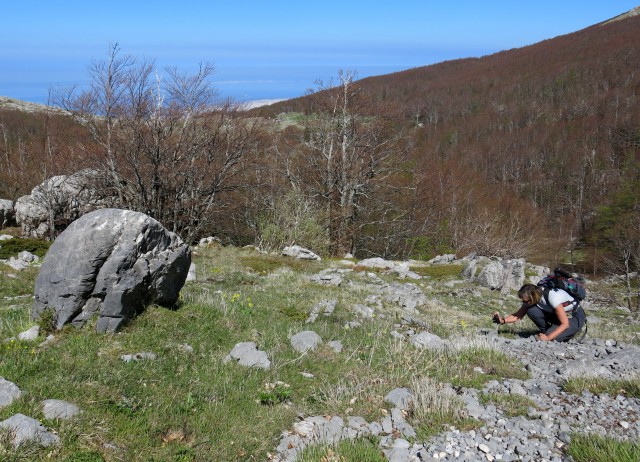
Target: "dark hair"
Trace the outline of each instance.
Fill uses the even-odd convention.
[[[537,304],[541,299],[543,294],[542,290],[538,286],[531,284],[525,284],[519,289],[518,293],[518,297],[522,299],[524,297],[529,298],[531,306]]]

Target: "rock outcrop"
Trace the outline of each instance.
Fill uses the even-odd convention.
[[[99,176],[94,170],[84,170],[71,175],[61,175],[50,178],[33,189],[30,195],[20,197],[15,204],[15,220],[21,227],[23,236],[30,237],[45,237],[49,235],[52,225],[57,229],[63,229],[70,223],[84,214],[105,206],[104,198],[97,184]]]
[[[31,314],[36,319],[46,310],[54,311],[55,327],[60,330],[68,322],[80,327],[97,314],[97,332],[113,332],[138,313],[148,304],[155,303],[165,306],[172,306],[177,302],[179,293],[186,279],[191,260],[190,250],[177,235],[166,230],[159,222],[141,213],[116,209],[102,209],[88,214],[73,222],[56,240],[45,257],[35,287],[35,300]]]

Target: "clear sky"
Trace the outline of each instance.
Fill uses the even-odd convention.
[[[457,58],[482,56],[507,49],[520,47],[579,30],[618,15],[640,5],[640,0],[394,0],[325,0],[319,1],[259,0],[171,0],[0,0],[0,95],[45,104],[50,86],[87,83],[87,66],[92,60],[104,60],[109,43],[119,43],[123,54],[155,59],[160,70],[169,65],[189,72],[201,62],[212,62],[217,70],[212,81],[220,94],[247,101],[301,96],[318,79],[326,80],[336,76],[338,69],[356,70],[360,78],[388,73]]]

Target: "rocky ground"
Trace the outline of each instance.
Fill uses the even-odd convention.
[[[484,423],[478,430],[463,431],[453,428],[429,441],[409,443],[415,439],[415,432],[404,418],[411,399],[411,391],[404,389],[393,390],[386,399],[396,406],[388,417],[379,422],[368,423],[360,417],[309,417],[294,425],[293,430],[285,431],[272,461],[293,461],[304,447],[310,444],[334,443],[344,438],[371,435],[379,436],[381,448],[389,461],[398,462],[413,461],[447,461],[468,462],[501,460],[505,461],[558,462],[566,460],[563,449],[570,441],[572,432],[592,433],[623,439],[637,439],[640,434],[640,400],[622,396],[596,395],[586,391],[579,395],[563,392],[561,385],[567,378],[587,375],[615,379],[625,379],[640,370],[640,349],[633,345],[618,344],[614,341],[587,339],[581,343],[539,342],[534,337],[511,339],[500,337],[494,332],[487,332],[495,347],[519,359],[531,373],[531,379],[495,381],[487,383],[482,392],[524,395],[536,404],[529,408],[528,415],[510,418],[494,405],[479,404],[479,391],[474,389],[449,390],[463,400],[468,415]]]

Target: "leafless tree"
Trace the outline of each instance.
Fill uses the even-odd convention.
[[[372,114],[367,96],[360,89],[356,80],[357,74],[352,71],[339,71],[337,82],[318,82],[318,90],[312,94],[313,112],[305,120],[305,145],[307,152],[305,159],[309,167],[316,194],[323,199],[329,219],[329,226],[333,252],[337,254],[353,251],[355,224],[359,209],[375,198],[371,195],[374,179],[381,181],[393,170],[392,159],[399,154],[399,133],[393,131],[382,114]]]
[[[169,67],[163,76],[155,69],[155,62],[121,55],[119,45],[110,45],[106,60],[93,62],[89,69],[91,84],[87,90],[70,89],[59,93],[56,101],[86,127],[99,149],[95,156],[96,166],[104,175],[104,179],[118,206],[147,213],[187,240],[192,240],[209,227],[213,209],[221,205],[221,194],[239,186],[234,181],[242,167],[241,162],[250,153],[257,149],[260,130],[256,120],[240,117],[239,106],[230,100],[220,101],[210,82],[214,69],[211,64],[201,64],[195,73],[188,74]]]

